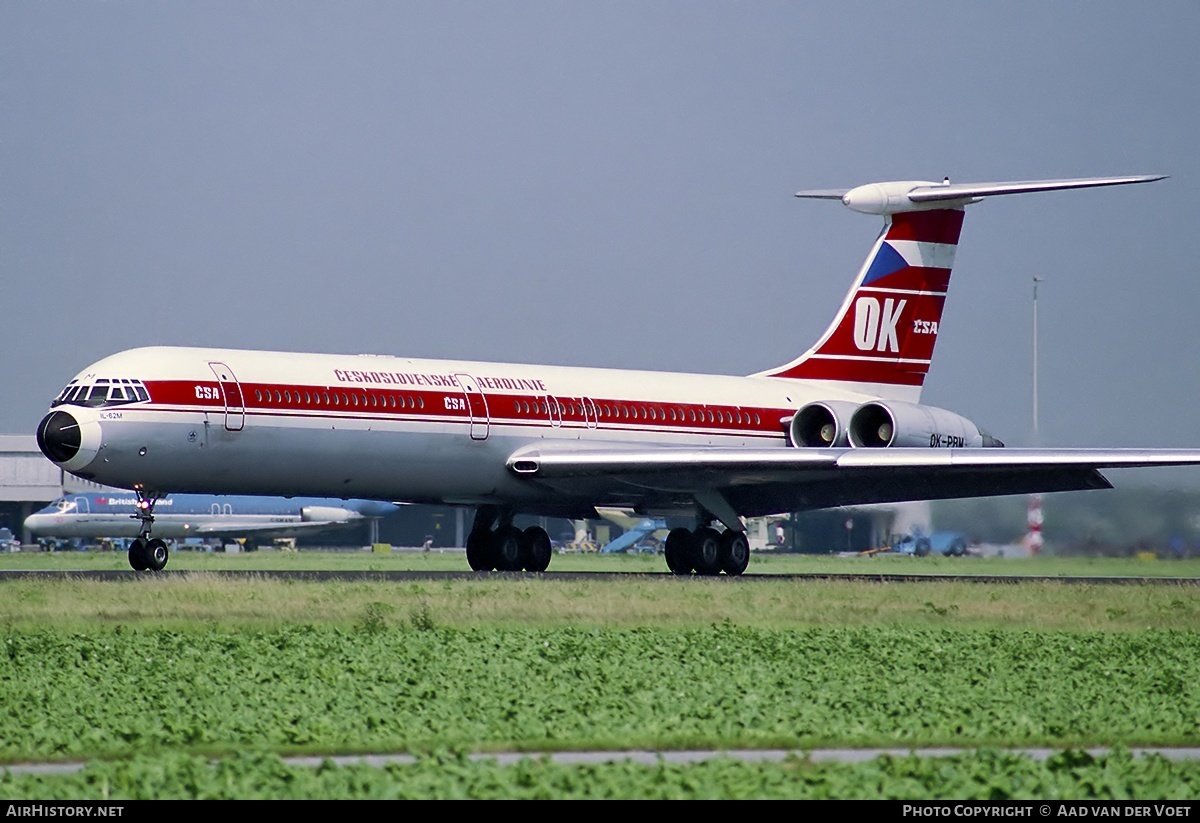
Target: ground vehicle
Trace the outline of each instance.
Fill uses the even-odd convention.
[[[19,540],[15,538],[12,531],[6,527],[0,528],[0,551],[19,551],[21,544]]]
[[[919,527],[911,533],[894,535],[890,538],[886,547],[880,550],[921,557],[933,554],[948,556],[963,556],[967,552],[968,541],[962,533],[951,531],[936,531],[926,535]]]

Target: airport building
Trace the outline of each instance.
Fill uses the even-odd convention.
[[[46,458],[37,447],[36,438],[31,435],[0,435],[0,528],[7,528],[23,543],[31,542],[30,535],[22,534],[25,517],[64,494],[64,472]]]

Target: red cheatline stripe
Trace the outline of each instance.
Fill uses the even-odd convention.
[[[234,412],[252,414],[281,413],[298,416],[328,416],[372,419],[470,419],[463,392],[419,392],[389,389],[340,388],[244,383],[242,387],[244,406],[234,408]],[[578,398],[556,397],[563,410],[553,418],[570,427],[628,428],[640,431],[728,432],[732,434],[777,435],[781,430],[778,420],[792,411],[788,409],[621,400],[595,399],[586,407]],[[167,405],[220,413],[227,411],[217,382],[175,381],[150,381],[147,385],[153,406]],[[495,424],[547,425],[551,421],[545,396],[487,393],[488,419]],[[485,416],[477,414],[480,423]]]

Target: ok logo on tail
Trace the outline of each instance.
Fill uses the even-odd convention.
[[[877,298],[869,296],[860,296],[855,302],[855,314],[853,336],[855,346],[862,351],[899,352],[897,329],[901,313],[907,303],[906,299],[885,298],[882,306]]]

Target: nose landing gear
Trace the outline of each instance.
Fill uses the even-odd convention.
[[[138,501],[136,505],[137,512],[130,517],[142,521],[139,536],[133,540],[129,548],[128,559],[132,568],[137,571],[161,571],[166,565],[168,558],[168,548],[164,540],[150,537],[154,519],[152,510],[160,496],[147,494],[143,489],[135,489]]]

